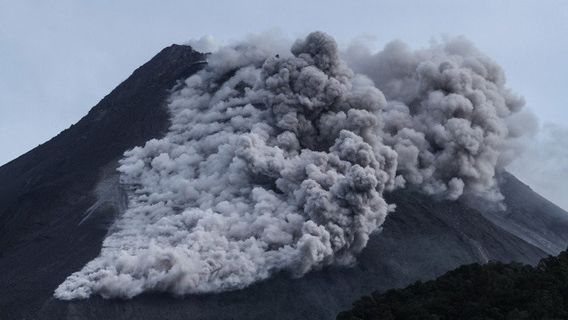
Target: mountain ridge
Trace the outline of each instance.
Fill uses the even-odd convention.
[[[148,62],[134,71],[132,75],[106,96],[78,122],[48,141],[14,160],[0,167],[0,266],[0,270],[4,271],[3,286],[13,290],[10,295],[2,298],[0,310],[4,313],[17,309],[18,301],[29,302],[36,299],[25,294],[27,289],[37,286],[42,296],[51,295],[55,286],[65,278],[64,274],[46,277],[39,284],[31,275],[38,266],[38,262],[52,260],[43,252],[48,251],[64,258],[63,250],[67,250],[67,241],[81,244],[92,241],[101,243],[111,219],[84,224],[75,229],[83,213],[97,201],[94,189],[105,172],[114,171],[113,164],[132,143],[141,144],[152,137],[162,134],[167,130],[168,118],[165,102],[171,88],[180,80],[202,68],[204,55],[187,46],[173,45],[164,49]],[[85,244],[69,261],[93,258],[99,249],[89,250]],[[12,266],[19,264],[23,270],[14,271]],[[84,260],[73,267],[80,268]],[[35,254],[39,257],[29,257]]]
[[[500,176],[507,209],[504,213],[478,210],[463,201],[439,201],[412,190],[399,190],[386,195],[388,202],[397,204],[397,210],[388,217],[382,232],[375,234],[353,268],[328,267],[297,280],[283,274],[241,290],[214,295],[188,296],[180,300],[164,294],[146,294],[128,301],[107,300],[97,297],[82,301],[62,302],[52,297],[53,290],[71,273],[78,270],[98,254],[102,241],[114,217],[124,209],[124,198],[115,168],[124,151],[164,134],[168,127],[169,117],[165,103],[171,88],[203,67],[205,56],[188,46],[174,45],[164,49],[104,98],[80,121],[52,139],[0,168],[0,273],[4,275],[0,283],[9,293],[0,297],[0,313],[10,319],[123,318],[127,315],[139,319],[167,316],[172,319],[193,315],[195,319],[271,318],[280,319],[333,319],[337,312],[350,306],[353,300],[374,290],[401,287],[417,280],[430,279],[462,264],[494,260],[534,263],[568,244],[568,214],[535,193],[510,174],[504,173]],[[524,239],[518,235],[528,230],[530,234]]]

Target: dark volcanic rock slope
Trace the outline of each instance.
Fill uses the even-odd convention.
[[[0,288],[0,319],[333,319],[338,311],[348,308],[353,300],[372,291],[403,286],[416,280],[432,278],[461,264],[494,260],[534,263],[548,254],[558,253],[568,242],[568,214],[536,194],[511,175],[505,173],[502,178],[502,191],[506,195],[508,210],[504,213],[483,212],[472,208],[478,206],[461,202],[437,201],[410,190],[401,190],[388,195],[389,200],[399,207],[386,221],[383,232],[374,235],[353,269],[327,268],[297,280],[281,275],[243,290],[219,294],[174,298],[167,295],[147,294],[128,301],[106,300],[97,297],[82,301],[64,302],[52,298],[53,290],[68,276],[97,255],[109,224],[124,205],[125,200],[114,172],[118,160],[124,151],[154,137],[163,135],[168,126],[168,116],[165,104],[169,89],[204,65],[204,56],[188,47],[176,45],[166,48],[107,96],[78,123],[48,142],[0,168]]]
[[[155,57],[137,70],[98,104],[80,121],[51,140],[0,168],[0,289],[0,320],[7,317],[22,318],[27,314],[34,314],[44,301],[51,296],[54,289],[69,273],[97,255],[112,214],[104,205],[98,207],[98,219],[91,219],[80,224],[84,214],[96,202],[95,185],[107,171],[112,172],[116,162],[125,150],[162,134],[167,130],[169,118],[164,105],[168,95],[168,90],[174,86],[177,80],[186,78],[204,66],[204,55],[184,46],[174,45],[165,49]]]

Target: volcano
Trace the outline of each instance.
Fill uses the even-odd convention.
[[[347,309],[354,300],[373,291],[402,287],[418,280],[431,279],[462,264],[477,262],[483,263],[493,260],[534,264],[544,257],[557,254],[568,245],[568,213],[537,194],[508,172],[499,173],[497,180],[504,199],[505,211],[494,210],[471,201],[439,199],[409,187],[385,193],[385,200],[396,205],[396,211],[388,215],[381,231],[373,233],[354,266],[327,266],[298,278],[281,273],[242,289],[218,293],[194,294],[178,297],[163,293],[145,293],[128,300],[103,298],[97,295],[83,300],[62,301],[54,298],[54,291],[65,279],[97,256],[113,222],[128,206],[128,194],[119,181],[117,168],[124,152],[166,134],[170,124],[167,103],[170,94],[181,82],[207,66],[207,56],[185,45],[173,45],[164,49],[105,97],[80,121],[50,140],[0,168],[0,285],[3,289],[0,299],[0,316],[4,319],[333,319],[339,311]]]

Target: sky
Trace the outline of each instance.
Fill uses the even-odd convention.
[[[267,1],[151,1],[139,0],[61,1],[0,0],[0,166],[49,139],[79,120],[93,106],[136,69],[167,45],[182,43],[209,35],[221,42],[230,42],[251,33],[277,30],[294,39],[315,30],[324,31],[334,36],[341,45],[347,45],[354,39],[366,38],[378,49],[391,40],[400,39],[414,48],[426,47],[431,40],[446,36],[464,35],[504,68],[510,88],[525,97],[528,106],[539,118],[542,129],[528,149],[527,155],[509,168],[531,187],[568,210],[568,148],[568,96],[565,92],[568,82],[568,1],[403,1]]]

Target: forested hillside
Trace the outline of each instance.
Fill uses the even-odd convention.
[[[536,267],[514,263],[508,264],[492,262],[485,265],[475,264],[466,265],[447,273],[433,281],[419,282],[403,289],[390,290],[383,293],[376,292],[355,302],[352,310],[343,312],[338,315],[337,320],[392,320],[429,319],[433,320],[456,319],[568,319],[568,252],[564,251],[559,256],[545,258]]]

